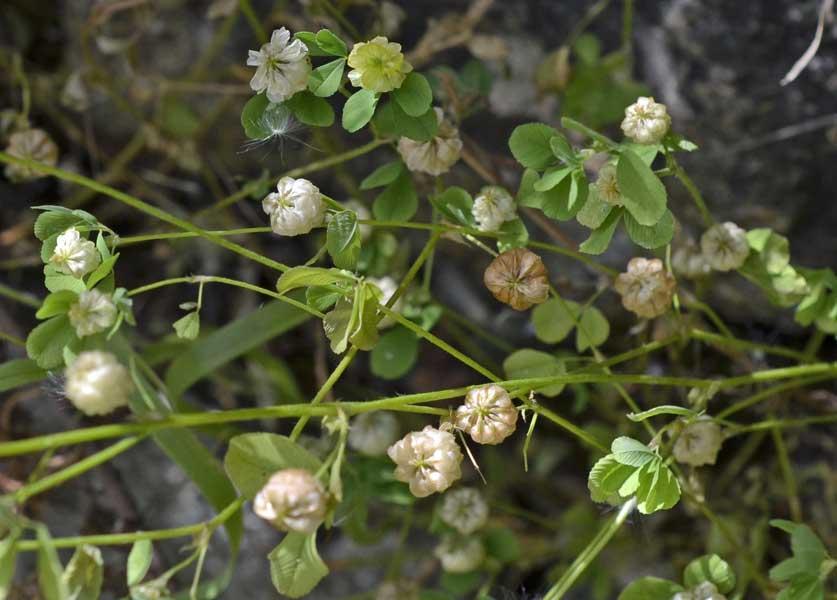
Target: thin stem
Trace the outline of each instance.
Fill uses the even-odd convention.
[[[738,339],[733,336],[728,337],[697,329],[694,329],[689,332],[689,336],[694,339],[713,344],[717,344],[721,346],[729,346],[747,350],[757,350],[765,353],[794,359],[800,362],[805,362],[805,355],[792,349],[770,344],[764,344]]]
[[[824,425],[837,423],[837,414],[829,415],[795,419],[772,419],[748,425],[741,425],[734,423],[727,423],[732,430],[730,437],[744,433],[756,431],[767,430],[777,428],[781,429],[788,428],[796,428],[805,427],[811,425]]]
[[[2,340],[11,343],[20,347],[25,347],[26,345],[25,340],[16,337],[11,334],[0,331],[0,340]]]
[[[239,6],[252,30],[261,44],[267,43],[269,38],[258,17],[255,13],[249,0],[239,0]]]
[[[680,180],[693,199],[699,211],[706,227],[710,227],[714,223],[713,219],[699,190],[691,179],[679,165],[675,160],[673,156],[668,155],[671,160],[671,166],[674,172],[675,177]]]
[[[23,292],[17,290],[4,284],[0,283],[0,296],[3,296],[21,304],[37,309],[41,307],[41,301],[30,294]]]
[[[787,448],[779,428],[774,427],[770,430],[776,450],[777,457],[785,484],[792,519],[797,522],[803,522],[800,499],[798,493],[798,488],[797,484],[790,461]]]
[[[768,388],[741,400],[721,411],[716,416],[717,419],[722,419],[756,404],[763,400],[777,395],[789,390],[805,386],[832,378],[832,375],[818,375],[818,376],[796,379]]]
[[[148,234],[133,236],[119,237],[117,241],[120,246],[135,244],[149,241],[171,239],[182,239],[198,237],[198,233],[186,232],[161,232],[163,233]],[[218,236],[230,236],[257,233],[272,233],[271,227],[254,227],[247,228],[224,230],[218,230],[208,231],[208,233]]]
[[[576,120],[569,117],[561,117],[561,124],[564,128],[577,131],[596,141],[611,150],[618,150],[620,146],[617,142],[597,132]]]

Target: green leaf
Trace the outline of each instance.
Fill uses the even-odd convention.
[[[0,364],[0,392],[4,392],[24,385],[40,381],[47,377],[47,372],[36,364],[35,360],[30,359],[16,359]]]
[[[516,160],[525,167],[538,171],[542,171],[555,161],[551,145],[551,139],[559,135],[558,131],[551,127],[542,123],[529,123],[516,127],[509,139],[509,147]]]
[[[408,116],[415,117],[419,117],[427,113],[431,106],[433,98],[431,88],[426,78],[417,72],[413,71],[407,75],[400,87],[392,92],[392,98]]]
[[[775,600],[825,600],[825,593],[824,584],[822,580],[819,576],[811,574],[803,574],[795,577],[790,581],[790,585],[779,593]]]
[[[327,227],[327,233],[326,244],[328,252],[336,267],[343,269],[354,269],[356,265],[361,246],[361,239],[356,212],[349,210],[345,210],[332,215]]]
[[[629,149],[621,151],[617,164],[617,181],[626,209],[636,220],[639,224],[648,226],[655,225],[663,216],[666,210],[666,190],[661,181],[636,153]]]
[[[516,203],[520,206],[532,207],[542,209],[544,198],[543,194],[537,192],[534,188],[535,183],[539,181],[539,176],[536,171],[526,168],[521,178],[521,182],[516,197]]]
[[[554,156],[569,165],[575,166],[579,162],[569,142],[564,135],[559,133],[550,139],[550,147]]]
[[[634,581],[625,588],[618,597],[618,600],[670,600],[675,594],[686,591],[681,585],[661,578],[646,576]]]
[[[622,464],[634,467],[640,467],[658,457],[656,453],[646,445],[632,438],[623,436],[614,439],[611,445],[611,449],[612,455],[616,461]]]
[[[309,56],[328,56],[332,54],[324,50],[320,45],[317,39],[317,34],[306,31],[299,31],[294,34],[293,39],[297,39],[303,42],[308,49]]]
[[[693,588],[707,581],[713,583],[721,594],[728,594],[735,588],[736,576],[728,563],[715,554],[702,556],[690,562],[684,570],[683,581],[687,588]]]
[[[656,157],[662,150],[661,144],[642,144],[629,142],[621,144],[623,149],[628,149],[635,153],[642,161],[646,165],[650,167]]]
[[[17,551],[16,544],[20,536],[20,532],[14,529],[7,533],[6,537],[0,541],[0,599],[4,600],[8,597],[15,571],[17,558]]]
[[[470,227],[475,226],[475,220],[472,213],[473,199],[469,193],[463,188],[456,186],[451,186],[446,189],[440,194],[431,197],[430,199],[435,208],[451,221],[463,225]]]
[[[336,35],[328,29],[322,29],[316,33],[315,39],[317,46],[324,52],[335,56],[346,57],[348,53],[347,45]]]
[[[153,548],[151,540],[138,540],[133,544],[128,557],[127,566],[127,585],[130,587],[140,583],[146,575],[151,565],[153,554],[152,555]]]
[[[588,478],[588,487],[593,501],[599,503],[608,502],[618,499],[618,492],[628,478],[635,472],[635,468],[618,462],[612,455],[607,455],[596,462],[591,469]]]
[[[69,591],[69,597],[73,600],[98,600],[100,595],[103,582],[103,564],[101,551],[94,546],[85,544],[77,548],[62,576],[63,581]]]
[[[469,593],[474,591],[479,585],[482,579],[482,573],[478,570],[465,573],[457,573],[443,572],[440,581],[441,586],[457,599],[468,597]]]
[[[503,527],[488,529],[483,535],[483,541],[487,555],[502,563],[510,563],[519,559],[521,555],[521,549],[516,535],[511,529]]]
[[[360,189],[365,190],[382,187],[391,183],[404,171],[404,162],[397,160],[385,164],[379,167],[364,179],[360,184]]]
[[[372,351],[370,357],[370,365],[372,373],[376,376],[388,380],[395,380],[407,374],[414,366],[418,355],[419,339],[413,332],[401,326],[396,326],[381,335],[379,342]]]
[[[37,319],[45,319],[66,313],[73,304],[77,302],[78,298],[78,294],[68,290],[62,290],[50,294],[44,300],[42,305],[35,315]]]
[[[86,285],[88,289],[92,289],[109,275],[113,272],[115,264],[120,256],[118,253],[105,259],[89,276]]]
[[[343,353],[348,347],[350,337],[356,326],[358,316],[352,301],[346,298],[341,298],[337,302],[332,310],[326,314],[323,320],[323,326],[326,337],[330,340],[330,347],[332,351],[337,354]]]
[[[599,196],[596,186],[589,186],[587,200],[582,208],[576,215],[576,220],[582,225],[590,229],[596,229],[602,225],[614,207]]]
[[[240,118],[241,124],[246,136],[250,139],[257,140],[267,139],[272,135],[272,131],[267,123],[263,122],[263,116],[267,107],[271,104],[264,93],[252,97],[248,100],[243,109]],[[276,110],[283,111],[288,111],[284,107]]]
[[[643,514],[651,514],[660,510],[667,510],[676,505],[680,498],[681,493],[679,483],[673,472],[660,459],[657,458],[648,462],[637,471],[639,475],[639,486],[636,492],[638,511]]]
[[[316,96],[307,90],[303,90],[285,101],[284,105],[293,112],[293,115],[301,122],[307,125],[319,127],[329,127],[334,123],[335,117],[334,111],[327,101],[320,97]]]
[[[306,449],[292,441],[288,437],[270,433],[249,433],[236,436],[231,439],[224,460],[224,467],[228,475],[242,495],[251,501],[264,486],[272,475],[278,471],[289,468],[300,468],[314,473],[320,468],[321,462]]]
[[[661,219],[655,224],[651,226],[640,225],[629,212],[624,213],[624,218],[625,228],[629,237],[633,242],[642,247],[648,249],[655,249],[670,243],[673,237],[675,228],[675,223],[673,215],[670,210],[666,209]]]
[[[374,92],[370,90],[361,89],[348,98],[343,108],[342,125],[344,129],[350,132],[358,131],[370,121],[374,113],[378,100],[378,95]]]
[[[552,354],[530,349],[520,349],[508,356],[503,363],[503,369],[509,379],[524,379],[556,376],[566,374],[565,363]],[[559,383],[540,388],[535,391],[549,397],[556,397],[564,388],[565,384]]]
[[[641,422],[660,415],[672,415],[689,417],[693,417],[698,414],[693,411],[686,408],[674,405],[662,405],[648,410],[637,413],[630,413],[626,415],[628,419],[634,422]]]
[[[316,533],[304,534],[290,531],[282,541],[268,556],[272,582],[279,593],[292,598],[299,598],[308,594],[328,573],[328,568],[319,556],[316,546]]]
[[[576,334],[576,347],[578,352],[582,352],[590,348],[602,345],[607,339],[609,335],[610,329],[609,323],[602,313],[596,307],[589,306],[584,308],[581,314]]]
[[[368,282],[356,288],[354,303],[357,317],[354,328],[350,333],[349,341],[359,349],[368,351],[373,349],[377,344],[379,339],[378,326],[378,313],[380,305],[377,293]]]
[[[324,312],[330,308],[336,303],[338,299],[346,295],[346,290],[336,285],[331,285],[327,286],[311,286],[306,289],[306,303],[317,310]]]
[[[62,567],[51,537],[46,527],[38,524],[36,531],[39,547],[37,553],[37,567],[39,588],[44,600],[67,600],[69,596],[69,591],[62,577]]]
[[[414,216],[418,206],[418,199],[409,172],[405,169],[377,196],[373,203],[372,211],[376,219],[380,221],[408,221]]]
[[[37,362],[38,366],[48,370],[56,368],[62,365],[65,346],[71,345],[79,341],[66,315],[61,315],[50,319],[36,326],[30,333],[26,341],[27,356]]]
[[[319,286],[325,286],[337,283],[350,282],[354,282],[355,278],[349,273],[340,269],[299,266],[300,267],[294,267],[284,272],[277,281],[276,288],[281,293],[285,293],[289,291],[300,287]]]
[[[528,230],[520,217],[515,219],[504,222],[498,231],[497,245],[498,249],[501,253],[511,249],[524,247],[528,244],[529,238]]]
[[[52,264],[46,264],[43,270],[45,278],[44,279],[45,287],[51,292],[57,292],[63,290],[68,290],[79,294],[87,289],[87,287],[83,280],[72,276],[59,273]]]
[[[345,58],[339,58],[318,67],[311,72],[308,83],[308,88],[311,93],[318,97],[324,98],[332,95],[338,90],[343,74],[345,63]]]
[[[59,235],[71,227],[84,222],[78,215],[67,212],[60,212],[48,211],[40,214],[37,218],[34,225],[34,235],[42,242],[53,236]]]
[[[176,333],[177,337],[184,339],[193,340],[198,337],[200,330],[200,317],[198,311],[192,311],[176,321],[172,325]]]
[[[622,209],[612,209],[601,225],[591,232],[590,236],[579,247],[579,251],[589,254],[598,255],[604,252],[609,245],[615,230],[623,213]]]
[[[382,136],[405,137],[418,141],[429,141],[436,135],[439,125],[436,114],[432,107],[423,114],[417,117],[410,116],[394,100],[383,105],[375,114],[375,125]]]
[[[544,174],[533,186],[534,190],[540,192],[545,192],[553,189],[573,172],[573,167],[569,166],[563,166],[559,167],[553,167],[547,170]]]
[[[550,344],[558,343],[567,337],[577,323],[580,312],[580,307],[576,302],[552,298],[534,308],[532,312],[531,319],[535,332],[536,337],[541,341]]]

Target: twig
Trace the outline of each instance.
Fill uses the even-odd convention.
[[[833,16],[833,10],[834,0],[823,0],[820,8],[817,26],[815,34],[811,44],[783,78],[780,82],[780,85],[785,86],[794,81],[802,71],[806,68],[817,52],[822,39],[824,28],[826,21],[830,21]]]

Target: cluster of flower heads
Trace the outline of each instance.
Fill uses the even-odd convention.
[[[713,270],[721,272],[726,272],[740,268],[746,261],[750,253],[749,245],[746,231],[732,222],[723,222],[711,226],[701,236],[699,246],[689,240],[675,251],[672,257],[672,265],[676,272],[690,279],[694,279],[708,275]]]
[[[444,493],[437,513],[443,523],[454,530],[444,535],[440,543],[435,549],[434,554],[439,559],[444,571],[454,573],[460,573],[472,571],[479,567],[485,558],[486,552],[482,541],[476,534],[487,523],[489,515],[488,505],[484,497],[478,490],[468,487],[461,487]]]

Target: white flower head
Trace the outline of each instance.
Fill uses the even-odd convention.
[[[684,243],[678,246],[674,252],[671,260],[673,269],[677,274],[689,279],[696,279],[708,275],[711,271],[711,267],[697,245],[693,240],[689,239]]]
[[[246,65],[258,67],[250,82],[251,87],[257,94],[266,91],[267,99],[275,103],[283,102],[298,92],[306,89],[311,71],[311,65],[307,46],[299,40],[290,41],[291,34],[285,27],[273,31],[270,41],[262,46],[259,51],[250,50]]]
[[[463,145],[456,127],[445,118],[443,110],[435,106],[434,111],[439,125],[435,137],[428,141],[419,141],[404,137],[399,138],[397,148],[399,153],[410,171],[421,172],[436,176],[447,172],[459,159]]]
[[[507,391],[498,385],[489,384],[478,388],[470,390],[466,396],[464,404],[457,408],[454,418],[455,426],[469,434],[474,441],[481,444],[499,444],[515,431],[518,414]]]
[[[641,144],[654,144],[660,142],[670,127],[671,121],[665,105],[654,101],[653,97],[639,97],[636,102],[625,109],[625,117],[621,124],[622,132],[634,141]]]
[[[53,254],[49,262],[55,266],[61,273],[79,278],[96,269],[100,263],[100,257],[95,245],[92,241],[82,238],[77,229],[72,227],[58,236]]]
[[[393,414],[385,411],[377,411],[375,412],[363,413],[352,419],[348,436],[348,443],[351,448],[366,455],[377,456],[385,454],[388,448],[398,439],[399,431],[398,421]]]
[[[731,222],[725,222],[711,226],[702,236],[700,242],[702,253],[707,263],[714,269],[720,271],[728,271],[736,269],[742,266],[746,260],[750,251],[746,233],[742,228]]]
[[[489,509],[484,497],[476,488],[462,487],[445,493],[442,502],[439,512],[441,520],[464,535],[470,535],[485,525],[488,519]]]
[[[347,65],[353,69],[348,72],[348,78],[353,86],[380,93],[390,92],[400,87],[407,75],[414,68],[405,60],[400,44],[389,41],[386,37],[378,36],[367,42],[361,42],[355,43],[347,58]]]
[[[326,492],[320,481],[306,469],[289,468],[275,472],[254,499],[254,512],[262,518],[270,522],[279,530],[306,533],[313,533],[325,519],[326,511]]]
[[[116,322],[117,314],[117,309],[110,296],[95,289],[80,292],[77,303],[71,306],[68,312],[68,316],[79,338],[95,334],[106,330]]]
[[[324,222],[325,206],[318,188],[312,183],[305,179],[295,179],[288,177],[282,177],[277,184],[277,192],[270,193],[262,202],[263,211],[270,216],[271,228],[276,234],[287,236],[294,236],[307,233]]]
[[[382,293],[382,297],[380,301],[382,305],[387,304],[397,291],[399,286],[397,282],[390,276],[385,276],[380,278],[368,277],[367,281],[379,288]],[[378,324],[378,329],[383,329],[391,327],[397,322],[388,315],[382,318]],[[404,302],[403,296],[396,301],[391,310],[400,313],[403,308]]]
[[[10,135],[6,149],[6,153],[14,157],[32,160],[50,166],[55,166],[58,159],[58,147],[44,130],[33,128],[15,132]],[[9,163],[5,165],[5,174],[11,181],[16,182],[26,181],[44,177],[43,173],[24,165]]]
[[[462,476],[460,467],[463,456],[452,433],[440,430],[428,425],[422,431],[410,433],[390,447],[387,452],[390,459],[396,464],[395,475],[397,480],[408,483],[411,493],[417,497],[425,497],[433,493],[444,491]]]
[[[108,414],[117,408],[128,404],[133,385],[128,371],[112,353],[101,351],[84,351],[79,354],[74,361],[65,371],[65,395],[78,410],[89,416]]]
[[[514,200],[509,192],[501,186],[492,185],[483,187],[475,198],[472,208],[472,213],[481,231],[495,232],[499,230],[505,222],[513,220],[517,217]]]
[[[614,285],[615,289],[622,296],[622,303],[625,308],[641,317],[649,319],[662,315],[668,310],[676,287],[675,279],[665,268],[660,259],[631,258],[627,266],[627,271],[617,276]]]
[[[611,163],[606,163],[599,171],[597,179],[594,184],[599,197],[612,206],[622,206],[624,201],[618,185],[616,169],[615,165]]]
[[[477,569],[485,559],[485,549],[480,539],[475,537],[445,536],[440,544],[434,551],[435,556],[440,560],[443,570],[450,573],[465,573]]]
[[[719,425],[706,416],[690,423],[685,427],[677,438],[672,451],[674,457],[678,462],[693,466],[714,465],[722,444],[722,433]]]

